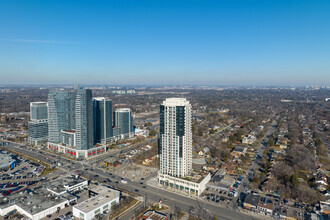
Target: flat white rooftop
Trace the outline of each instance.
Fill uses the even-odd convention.
[[[93,100],[102,101],[107,101],[112,100],[110,98],[106,97],[94,97]]]
[[[118,108],[114,111],[117,112],[130,112],[131,111],[130,108]]]
[[[47,188],[52,191],[59,194],[66,192],[66,190],[79,184],[86,182],[86,186],[87,184],[87,180],[81,178],[77,178],[73,176],[67,175],[68,176],[63,176],[56,179],[51,182],[47,185]]]
[[[164,102],[163,100],[163,105],[170,106],[183,106],[190,105],[189,101],[186,100],[186,98],[167,98]]]
[[[30,189],[19,192],[7,197],[0,198],[0,209],[4,209],[9,207],[15,205],[15,204],[30,214],[34,215],[64,202],[68,202],[75,199],[75,197],[69,194],[65,194],[65,197],[59,196],[53,194],[44,187],[40,186],[35,188]]]
[[[30,102],[30,106],[48,106],[48,102]]]
[[[10,166],[11,163],[15,161],[16,160],[12,159],[12,157],[7,154],[4,154],[0,153],[0,168],[3,167]]]
[[[114,190],[116,189],[112,189],[102,186],[99,185],[92,188],[91,191],[98,194],[98,195],[95,196],[84,201],[83,202],[76,205],[73,207],[85,213],[88,213],[93,210],[104,205],[117,198],[120,196],[120,191]]]

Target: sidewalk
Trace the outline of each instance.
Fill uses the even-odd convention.
[[[259,214],[254,212],[249,211],[240,207],[238,208],[239,212],[252,216],[258,219],[267,219],[271,220],[269,219],[274,219],[273,217],[264,215],[263,214]]]
[[[169,189],[163,187],[158,184],[157,177],[154,177],[152,178],[145,183],[149,186],[151,186],[164,191],[175,193],[179,195],[184,196],[188,198],[195,199],[200,199],[200,197],[199,196],[195,196],[184,193],[182,193],[179,191],[177,191]],[[201,201],[203,201],[202,199]]]

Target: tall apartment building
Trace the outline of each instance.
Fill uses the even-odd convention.
[[[190,174],[192,167],[192,151],[191,110],[191,105],[186,99],[182,98],[167,98],[160,106],[160,131],[159,148],[160,174],[169,175],[175,177],[183,177]]]
[[[94,130],[93,121],[93,110],[92,91],[89,89],[78,89],[76,92],[75,110],[76,124],[76,148],[80,150],[87,150],[93,147],[94,145],[94,133],[93,128]]]
[[[57,90],[51,90],[48,95],[48,108],[49,130],[49,142],[54,143],[61,143],[61,130],[71,130],[76,128],[75,122],[75,105],[76,93],[75,91]]]
[[[42,143],[47,142],[48,138],[48,103],[46,102],[31,102],[30,105],[30,120],[28,123],[28,141],[30,144],[37,145]]]
[[[119,128],[120,128],[120,135],[124,137],[131,137],[134,135],[133,130],[133,118],[131,110],[128,108],[119,108],[114,111],[114,118],[113,116],[114,122],[114,127]]]
[[[98,97],[93,99],[94,117],[94,142],[96,143],[100,143],[105,144],[109,142],[113,136],[112,119],[112,100],[104,97]]]
[[[48,98],[49,104],[49,120],[51,122],[49,129],[49,136],[48,149],[60,152],[78,159],[89,158],[106,152],[106,146],[101,144],[95,145],[94,138],[94,114],[92,92],[90,89],[82,89],[77,85],[73,91],[59,90],[50,91]]]

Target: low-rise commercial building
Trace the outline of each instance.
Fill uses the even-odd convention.
[[[265,197],[263,197],[259,200],[258,205],[258,209],[259,213],[267,215],[272,215],[274,207],[274,204],[272,200]]]
[[[163,174],[158,173],[159,183],[160,185],[166,188],[174,191],[180,193],[186,194],[195,195],[199,196],[205,189],[206,188],[206,184],[210,181],[211,177],[210,173],[206,173],[198,174],[193,172],[189,175],[184,177],[185,178],[174,177],[169,175]]]
[[[102,186],[98,185],[91,189],[89,194],[91,197],[83,202],[73,206],[73,215],[77,218],[86,220],[90,220],[94,218],[98,215],[109,212],[110,211],[112,206],[119,203],[120,197],[120,191],[119,191]]]
[[[70,176],[63,176],[59,178],[58,178],[47,184],[47,189],[51,192],[57,195],[61,195],[67,193],[71,193],[77,190],[82,189],[86,186],[88,185],[88,181],[84,179],[78,177]]]
[[[258,206],[259,201],[261,197],[258,195],[249,194],[245,199],[243,205],[244,208],[252,211],[256,211]]]
[[[0,153],[0,170],[5,169],[3,170],[12,169],[16,166],[16,160],[12,158],[12,157],[7,154],[4,154]]]
[[[102,154],[106,152],[106,147],[105,145],[97,144],[92,148],[85,150],[81,150],[77,149],[74,147],[64,146],[61,144],[52,143],[48,142],[48,149],[60,152],[60,153],[67,154],[67,155],[75,157],[77,159],[81,158],[84,159],[88,159],[98,155]]]
[[[44,218],[48,215],[52,214],[57,211],[63,209],[71,203],[76,201],[77,199],[76,197],[66,193],[60,196],[54,194],[42,186],[40,186],[35,188],[26,190],[19,193],[14,194],[9,197],[4,197],[0,198],[0,215],[4,216],[11,212],[15,210],[26,217],[28,219],[34,220],[38,220]]]
[[[235,178],[229,175],[226,175],[225,171],[221,173],[220,170],[212,177],[212,178],[206,186],[207,188],[219,191],[227,191],[227,192],[231,191],[232,188],[235,182]]]

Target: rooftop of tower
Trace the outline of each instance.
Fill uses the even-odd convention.
[[[40,101],[36,102],[30,102],[30,106],[35,105],[46,105],[49,103],[47,102],[43,102]]]
[[[189,101],[186,100],[186,98],[167,98],[164,102],[163,100],[163,105],[170,106],[181,106],[190,105]]]
[[[111,100],[110,98],[106,97],[94,97],[93,100],[101,101],[105,101],[104,100],[106,101]]]
[[[117,112],[130,112],[131,111],[130,108],[118,108],[114,111]]]

